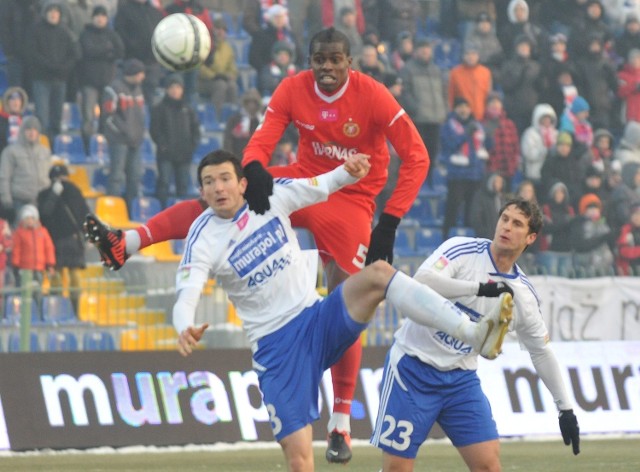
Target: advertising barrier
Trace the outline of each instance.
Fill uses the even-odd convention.
[[[197,350],[190,358],[182,358],[177,352],[0,354],[0,449],[23,450],[46,448],[84,448],[106,446],[208,444],[217,442],[268,441],[273,439],[248,350]],[[640,342],[557,342],[554,347],[584,434],[640,431]],[[550,395],[535,373],[528,354],[515,343],[505,345],[504,354],[494,361],[481,361],[479,371],[483,387],[490,400],[500,433],[504,436],[559,434],[556,408]],[[365,439],[370,435],[379,404],[379,386],[387,348],[369,347],[364,350],[352,421],[353,437]],[[327,371],[321,386],[321,420],[314,424],[314,439],[326,438],[327,406],[333,403],[330,375]],[[432,436],[441,438],[442,432],[435,427]]]

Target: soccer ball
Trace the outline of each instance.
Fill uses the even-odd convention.
[[[174,71],[186,71],[194,68],[201,64],[209,55],[211,48],[211,37],[206,25],[199,19],[193,15],[182,13],[174,13],[161,20],[154,30],[151,41],[153,54],[159,63],[168,69]]]

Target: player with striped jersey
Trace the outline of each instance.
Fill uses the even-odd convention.
[[[498,434],[489,403],[481,388],[477,373],[477,353],[473,346],[441,329],[420,325],[409,319],[396,331],[394,343],[386,359],[379,411],[371,442],[383,450],[384,471],[412,471],[418,449],[425,440],[434,422],[438,422],[459,452],[470,470],[499,471],[500,467]],[[542,226],[542,216],[536,204],[519,198],[508,201],[501,209],[493,240],[457,236],[446,241],[428,257],[416,272],[414,279],[427,285],[450,300],[473,320],[482,322],[484,313],[489,313],[503,302],[503,297],[512,295],[515,306],[512,325],[522,346],[528,350],[537,373],[552,394],[560,414],[560,428],[566,445],[572,443],[574,455],[579,452],[579,428],[553,352],[549,343],[549,336],[541,314],[539,301],[532,285],[516,263],[517,258],[536,238]]]

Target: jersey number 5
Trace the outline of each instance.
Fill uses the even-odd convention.
[[[368,249],[368,247],[362,244],[360,244],[358,248],[357,253],[353,259],[352,260],[352,264],[360,269],[362,269],[365,267],[365,263]]]
[[[383,422],[383,424],[388,423],[389,426],[381,434],[379,441],[384,446],[392,448],[398,451],[405,451],[410,445],[410,437],[414,428],[411,422],[405,420],[401,420],[396,423],[396,419],[390,415],[385,415]],[[388,438],[398,429],[398,438],[400,442]]]

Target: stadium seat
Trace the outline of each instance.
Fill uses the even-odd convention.
[[[443,241],[441,228],[436,227],[431,228],[422,228],[417,231],[415,236],[416,240],[416,252],[421,256],[425,257],[431,254]]]
[[[243,67],[249,66],[248,57],[249,59],[249,51],[251,43],[251,37],[237,37],[235,38],[229,38],[229,42],[233,49],[236,60],[237,65]]]
[[[460,226],[457,226],[450,228],[448,234],[448,238],[455,237],[455,236],[468,237],[475,237],[475,232],[473,228],[469,227]]]
[[[200,103],[196,106],[196,110],[201,127],[206,132],[220,131],[224,129],[217,117],[217,111],[212,103]]]
[[[179,262],[183,256],[180,254],[176,254],[173,249],[172,245],[170,241],[163,241],[151,245],[144,248],[140,251],[140,254],[150,257],[154,257],[157,262]]]
[[[394,247],[394,252],[397,256],[404,257],[410,257],[416,255],[416,252],[411,243],[411,239],[407,230],[403,229],[398,229],[396,235]]]
[[[13,332],[9,334],[8,343],[8,352],[14,352],[12,353],[20,352],[20,332]],[[35,332],[31,332],[29,338],[30,338],[29,345],[29,352],[41,352],[40,344],[38,336]]]
[[[44,295],[42,302],[42,319],[44,323],[50,323],[54,324],[63,323],[74,323],[78,321],[70,298],[59,295]]]
[[[0,95],[4,93],[8,87],[8,79],[7,74],[4,68],[0,66]]]
[[[460,64],[462,53],[462,47],[460,41],[454,38],[449,39],[442,39],[437,42],[434,49],[434,63],[443,70],[447,71]]]
[[[82,126],[82,122],[80,110],[78,104],[74,102],[65,102],[63,106],[62,116],[61,123],[61,128],[63,132],[70,131],[80,131]]]
[[[83,338],[83,351],[115,351],[115,341],[113,335],[108,331],[96,330],[94,331],[89,331],[84,333]]]
[[[199,163],[204,156],[210,152],[220,149],[221,145],[220,141],[217,137],[213,136],[203,136],[200,140],[199,144],[196,150],[193,155],[192,162],[195,163]]]
[[[157,174],[155,169],[147,166],[144,170],[142,177],[142,189],[143,195],[148,196],[155,196],[156,192]]]
[[[239,106],[233,103],[224,103],[222,107],[221,114],[221,122],[226,123],[231,116],[235,114],[240,110]]]
[[[61,133],[55,136],[54,140],[53,151],[54,154],[64,159],[71,164],[84,164],[89,162],[85,153],[84,144],[81,136],[76,134]]]
[[[101,166],[94,169],[92,177],[92,187],[98,191],[102,192],[106,192],[107,187],[108,183],[109,173],[109,168],[106,166]]]
[[[121,197],[104,195],[97,198],[95,212],[96,216],[106,224],[110,225],[112,227],[122,229],[130,229],[137,228],[141,223],[130,220],[125,200]]]
[[[69,180],[75,184],[80,190],[85,198],[96,198],[99,196],[104,195],[104,192],[98,191],[92,188],[86,167],[81,165],[68,165],[69,171]]]
[[[144,165],[150,165],[148,164],[154,165],[156,164],[156,160],[155,145],[152,140],[149,136],[145,136],[142,143],[141,148],[142,161]]]
[[[55,332],[48,332],[46,340],[46,350],[49,352],[76,352],[78,349],[78,343],[77,336],[72,332],[67,332],[57,331]]]
[[[143,196],[141,197],[135,197],[131,203],[131,218],[134,220],[144,222],[161,211],[162,207],[160,202],[157,198],[149,196]]]
[[[15,325],[19,324],[22,316],[23,299],[22,295],[15,294],[5,296],[4,318],[3,322],[6,324]],[[37,303],[35,299],[31,299],[31,323],[36,324],[41,322],[40,311]]]
[[[89,162],[104,165],[110,163],[110,158],[108,142],[106,138],[103,134],[96,133],[90,137],[89,148],[89,154],[88,158]]]

